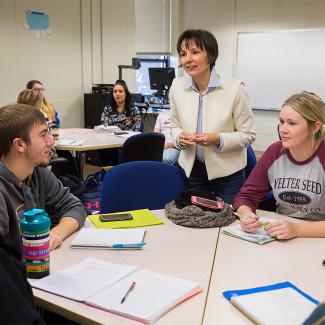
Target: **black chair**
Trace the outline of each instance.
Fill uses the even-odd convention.
[[[119,164],[134,161],[162,161],[165,140],[165,136],[163,134],[154,132],[148,132],[146,133],[138,134],[131,137],[126,140],[123,145],[120,151],[119,160]]]

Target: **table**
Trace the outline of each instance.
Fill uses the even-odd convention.
[[[125,137],[121,137],[110,134],[107,132],[96,132],[92,129],[80,128],[73,128],[71,129],[60,129],[59,135],[59,139],[55,142],[55,148],[58,150],[71,151],[73,155],[77,158],[77,162],[79,167],[79,172],[81,179],[83,176],[83,169],[85,162],[85,153],[88,151],[103,149],[116,148],[122,147],[122,146],[126,139]],[[79,146],[62,146],[57,144],[62,140],[84,140],[83,144]]]
[[[128,251],[81,249],[71,249],[69,245],[74,235],[67,239],[61,248],[51,252],[51,272],[71,266],[89,255],[115,263],[135,265],[153,271],[197,282],[201,284],[203,292],[177,306],[158,320],[155,324],[161,325],[180,324],[201,324],[204,312],[217,240],[220,228],[199,229],[187,228],[175,225],[166,218],[163,210],[153,212],[166,224],[148,227],[145,240],[147,244],[142,251]],[[33,288],[36,303],[41,306],[82,324],[138,324],[140,323],[71,300],[38,290]]]
[[[286,241],[274,241],[263,245],[259,245],[242,240],[220,233],[217,245],[216,256],[214,262],[206,307],[203,322],[204,325],[226,324],[236,325],[245,324],[252,324],[248,318],[223,297],[222,292],[229,290],[243,289],[272,284],[279,282],[290,281],[302,290],[316,299],[321,301],[325,301],[325,269],[322,262],[325,257],[325,238],[297,238]],[[267,215],[273,218],[281,219],[286,217],[270,212],[263,212],[258,215]]]

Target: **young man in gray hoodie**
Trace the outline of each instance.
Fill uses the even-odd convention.
[[[44,209],[51,217],[52,228],[50,234],[50,248],[54,249],[60,246],[65,238],[82,226],[87,215],[85,209],[80,200],[69,192],[47,167],[48,165],[50,148],[54,145],[54,141],[50,133],[45,119],[41,111],[31,106],[20,104],[14,104],[0,108],[0,235],[0,239],[8,252],[20,259],[22,254],[19,220],[25,211],[35,208]]]

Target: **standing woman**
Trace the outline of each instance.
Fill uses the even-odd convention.
[[[26,89],[32,89],[36,91],[38,93],[42,100],[42,105],[41,110],[47,119],[49,123],[54,123],[55,121],[55,111],[53,105],[49,103],[46,99],[44,95],[45,91],[45,89],[43,85],[40,81],[36,80],[31,80],[26,84]]]
[[[182,67],[187,74],[183,77],[174,79],[172,86],[169,93],[171,110],[172,134],[176,147],[181,150],[179,164],[184,170],[188,178],[189,189],[193,191],[211,191],[228,203],[232,203],[234,197],[239,191],[245,180],[244,169],[247,163],[247,146],[251,145],[255,138],[253,116],[247,93],[242,82],[217,74],[214,66],[218,56],[218,43],[213,34],[205,30],[186,30],[179,37],[177,44],[177,49]]]
[[[141,124],[141,116],[138,107],[134,106],[132,102],[131,95],[127,87],[126,83],[122,80],[117,80],[114,85],[111,100],[111,105],[105,107],[101,117],[101,121],[104,126],[118,126],[122,130],[139,131]]]

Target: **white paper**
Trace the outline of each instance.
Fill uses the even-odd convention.
[[[116,282],[137,269],[138,268],[134,266],[115,264],[89,257],[80,262],[64,270],[52,274],[39,280],[34,281],[30,284],[36,288],[79,301],[85,301],[85,299],[100,290]]]
[[[83,144],[84,142],[84,140],[77,140],[63,139],[65,140],[60,140],[57,145],[60,146],[60,145],[63,146],[79,146]]]
[[[90,247],[110,247],[116,244],[137,244],[142,242],[145,233],[145,229],[141,228],[127,229],[92,229],[82,228],[80,231],[71,243],[71,246]]]
[[[155,320],[165,313],[181,301],[188,295],[199,288],[199,284],[194,282],[175,278],[146,270],[138,270],[127,277],[87,299],[86,303],[139,320],[146,320],[151,322]],[[136,283],[135,287],[128,295],[124,303],[121,305],[121,300],[133,282]]]
[[[238,296],[234,296],[230,301],[251,318],[255,322],[258,324],[277,325],[301,325],[311,313],[315,309],[316,305],[292,288],[283,288],[269,291],[257,292],[257,293]]]

